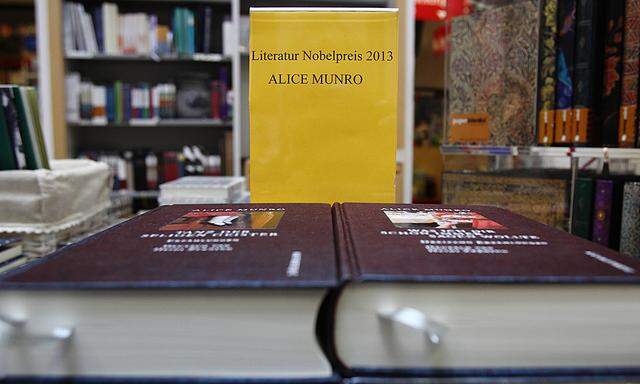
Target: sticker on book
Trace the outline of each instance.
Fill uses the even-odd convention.
[[[161,231],[190,230],[207,230],[230,229],[276,229],[284,214],[284,211],[269,211],[249,212],[226,211],[220,212],[214,212],[192,211],[187,213],[170,223],[160,228]]]
[[[444,211],[440,210],[433,210],[411,211],[393,210],[395,211],[383,211],[396,228],[413,229],[429,228],[442,229],[506,229],[503,225],[487,218],[476,212],[464,210],[448,210]]]

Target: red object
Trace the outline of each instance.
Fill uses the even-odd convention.
[[[434,55],[443,55],[447,47],[448,37],[447,29],[443,25],[434,30],[432,38],[432,51]]]
[[[221,104],[220,95],[220,82],[216,80],[211,82],[211,117],[215,119],[220,119],[220,102]]]
[[[167,182],[177,179],[179,177],[179,173],[178,154],[175,152],[164,152],[163,154],[162,181]]]
[[[431,21],[443,21],[449,18],[449,19],[456,16],[469,13],[469,0],[415,0],[416,9],[415,16],[416,20]]]

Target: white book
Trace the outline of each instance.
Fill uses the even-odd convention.
[[[233,27],[233,23],[229,20],[225,20],[222,24],[223,48],[223,55],[227,56],[232,55],[235,50],[237,45],[234,41],[235,35]]]
[[[76,50],[83,52],[87,51],[86,50],[86,44],[84,39],[83,32],[81,17],[81,11],[83,8],[81,4],[72,3],[72,25],[74,38],[75,42]]]
[[[98,49],[97,40],[95,35],[95,31],[92,18],[87,12],[83,11],[82,13],[82,17],[84,33],[86,37],[87,45],[87,51],[91,53],[97,53]]]
[[[91,89],[92,89],[92,122],[96,124],[107,124],[106,107],[106,87],[98,85],[93,85]]]
[[[80,120],[80,83],[81,81],[80,74],[76,72],[69,72],[65,78],[65,88],[66,110],[66,116],[68,121],[72,122],[76,122]]]
[[[64,40],[65,52],[68,54],[75,51],[75,47],[73,31],[73,20],[72,11],[73,5],[70,3],[65,3],[63,13],[64,11],[64,21],[63,26]]]
[[[149,19],[148,41],[149,47],[149,54],[156,53],[158,48],[157,30],[158,20],[156,15],[151,15]]]
[[[179,202],[183,201],[185,202],[197,200],[201,202],[220,203],[230,203],[239,199],[244,189],[245,177],[215,176],[188,176],[160,185],[160,194],[159,198],[165,201]]]

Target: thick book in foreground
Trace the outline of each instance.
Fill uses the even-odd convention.
[[[236,378],[331,381],[337,378],[336,371],[344,375],[504,375],[640,373],[640,327],[640,275],[640,260],[624,257],[604,247],[497,208],[475,206],[348,204],[337,205],[297,204],[165,206],[22,268],[0,281],[0,377],[75,377]]]
[[[350,375],[386,374],[397,375],[419,375],[582,374],[625,372],[640,372],[640,329],[638,325],[640,318],[640,261],[623,256],[602,246],[497,208],[481,206],[345,204],[334,207],[340,260],[340,272],[346,284],[339,295],[333,316],[333,356]]]
[[[53,254],[39,263],[11,273],[0,282],[0,319],[14,326],[0,322],[0,376],[149,377],[236,377],[296,379],[333,377],[332,368],[316,340],[316,317],[327,290],[337,284],[336,262],[330,206],[318,204],[266,204],[256,205],[191,206],[187,205],[162,207]]]

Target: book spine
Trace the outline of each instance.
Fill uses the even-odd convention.
[[[636,122],[638,91],[638,81],[640,50],[640,0],[626,0],[625,16],[624,23],[624,42],[622,92],[621,96],[622,100],[618,131],[618,145],[622,147],[634,147],[636,139]]]
[[[205,6],[204,11],[203,34],[203,53],[212,53],[211,41],[211,37],[212,9],[210,6]]]
[[[5,97],[0,93],[0,170],[13,170],[17,169],[17,162],[13,148],[12,141],[12,137],[9,126],[5,117],[4,108],[4,104],[1,100]]]
[[[573,107],[574,111],[571,141],[577,145],[586,145],[593,137],[592,133],[595,125],[595,119],[594,115],[598,85],[597,79],[601,78],[596,54],[598,45],[598,30],[597,9],[599,0],[577,0],[576,43],[575,56],[574,89]]]
[[[228,73],[226,68],[222,67],[219,72],[219,95],[220,101],[219,106],[219,115],[222,120],[228,119],[229,115],[229,109],[227,103],[227,98],[228,86],[229,82]]]
[[[573,118],[572,111],[574,89],[573,87],[575,40],[576,36],[575,32],[576,24],[576,0],[558,1],[558,40],[556,64],[556,103],[554,139],[554,143],[559,144],[565,144],[569,143],[572,135],[571,128]]]
[[[555,86],[557,31],[557,12],[558,0],[542,0],[541,20],[539,54],[538,97],[538,143],[544,145],[548,145],[553,143],[554,122],[553,112],[555,105]]]
[[[26,168],[30,170],[34,170],[39,168],[36,152],[34,144],[35,144],[34,138],[31,134],[28,119],[28,111],[26,107],[27,100],[23,99],[19,87],[12,85],[11,90],[16,111],[17,121],[26,161]]]
[[[604,46],[603,85],[601,103],[602,125],[602,144],[606,146],[616,146],[618,141],[619,110],[620,108],[622,84],[621,86],[622,73],[624,17],[624,10],[625,6],[623,1],[607,1],[605,12],[606,37]]]
[[[24,151],[23,142],[18,121],[17,113],[13,99],[11,89],[7,87],[0,87],[0,96],[10,138],[10,143],[13,151],[16,164],[15,169],[26,169],[27,167],[26,157]]]
[[[609,180],[597,180],[594,201],[593,227],[592,234],[592,241],[603,245],[608,246],[610,241],[610,235],[613,198],[613,181]]]
[[[104,41],[104,31],[103,24],[102,11],[101,7],[94,7],[92,14],[94,22],[95,34],[97,44],[98,52],[105,52]]]
[[[575,190],[573,210],[574,213],[572,222],[571,233],[575,235],[589,240],[591,236],[591,226],[593,206],[593,180],[589,178],[577,178],[575,185]]]
[[[342,210],[342,205],[339,203],[334,203],[332,207],[333,231],[335,240],[337,263],[338,269],[339,267],[338,273],[340,280],[344,282],[351,280],[353,276],[353,265],[347,237],[348,234]]]
[[[192,57],[195,52],[195,33],[196,35],[195,28],[195,22],[194,13],[190,10],[186,9],[185,11],[187,38],[187,54]]]
[[[640,258],[640,182],[627,182],[624,187],[623,205],[621,227],[620,252],[627,255]]]
[[[112,122],[116,121],[115,104],[115,98],[114,87],[112,86],[107,86],[106,89],[106,114],[107,120],[108,122]]]

